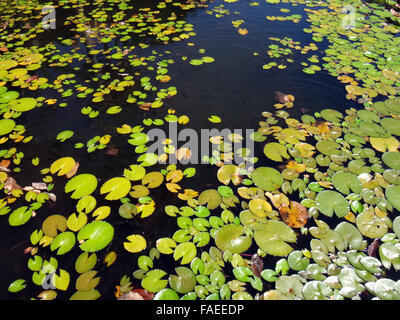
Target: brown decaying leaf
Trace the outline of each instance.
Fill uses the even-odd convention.
[[[374,257],[376,257],[378,249],[379,249],[379,240],[375,239],[369,246],[367,250],[368,255]]]
[[[19,185],[18,184],[14,178],[10,177],[8,177],[5,182],[4,187],[7,192],[10,192],[14,190],[22,190],[22,187]]]
[[[106,149],[106,154],[108,155],[117,156],[119,152],[119,149],[113,146],[108,146]]]
[[[72,169],[67,174],[66,172],[66,177],[69,179],[76,174],[77,171],[79,167],[79,162],[76,162],[74,168]]]
[[[287,204],[282,204],[279,208],[279,212],[283,221],[288,225],[293,228],[300,228],[304,226],[307,222],[309,217],[308,214],[307,209],[301,204],[297,202],[293,201],[290,202],[290,208]]]
[[[254,275],[257,277],[261,278],[261,273],[263,270],[263,261],[260,256],[259,256],[256,254],[254,254],[251,259],[251,269]]]
[[[151,108],[151,104],[150,102],[147,102],[140,104],[139,107],[141,110],[147,111]]]
[[[154,294],[143,289],[134,289],[136,290],[129,291],[129,292],[124,294],[117,299],[118,300],[153,300]]]
[[[281,103],[285,104],[286,103],[290,101],[288,96],[285,94],[279,91],[274,91],[275,97],[275,99]]]

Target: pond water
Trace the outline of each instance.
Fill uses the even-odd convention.
[[[13,176],[20,186],[28,186],[35,182],[41,182],[45,176],[53,176],[55,180],[45,180],[49,184],[54,183],[54,188],[50,192],[57,196],[57,201],[45,201],[42,207],[36,210],[36,215],[23,225],[15,227],[10,226],[8,222],[9,212],[0,217],[0,232],[2,239],[0,246],[0,299],[29,299],[38,295],[44,289],[32,282],[32,275],[36,270],[30,270],[27,266],[28,259],[32,257],[30,253],[24,254],[24,248],[38,246],[38,255],[44,259],[57,258],[59,268],[67,271],[71,278],[67,290],[56,288],[58,299],[68,299],[76,290],[74,284],[79,275],[74,269],[75,261],[82,251],[77,244],[66,254],[58,255],[47,246],[31,244],[30,236],[34,230],[40,230],[46,217],[56,214],[68,217],[76,211],[75,207],[78,199],[73,199],[64,192],[66,177],[40,171],[45,168],[49,168],[58,158],[71,157],[79,164],[78,174],[89,173],[97,177],[98,189],[96,195],[97,207],[110,206],[111,214],[103,220],[113,225],[114,232],[112,241],[106,244],[105,248],[97,252],[97,264],[95,269],[102,278],[96,288],[101,294],[101,299],[114,299],[116,289],[123,275],[128,275],[131,279],[134,288],[142,288],[141,281],[132,277],[132,272],[138,269],[137,259],[141,255],[149,254],[149,249],[156,246],[157,239],[171,237],[177,229],[176,218],[165,214],[164,207],[168,205],[180,207],[185,206],[186,201],[178,198],[176,193],[170,192],[165,188],[156,188],[150,192],[156,208],[150,216],[142,219],[135,215],[133,219],[124,219],[118,213],[121,203],[120,198],[130,197],[125,195],[114,201],[107,201],[98,191],[100,187],[109,179],[123,176],[124,169],[136,163],[138,155],[134,147],[127,140],[127,135],[117,133],[116,129],[127,123],[132,127],[143,124],[144,119],[163,119],[168,114],[167,110],[173,108],[177,116],[186,115],[190,120],[185,127],[194,129],[201,136],[201,129],[251,129],[256,131],[263,126],[260,122],[266,120],[259,114],[266,112],[273,114],[278,110],[275,92],[278,91],[295,97],[293,108],[281,109],[289,112],[291,118],[301,120],[303,115],[312,116],[326,109],[334,109],[345,115],[345,111],[351,108],[355,111],[370,107],[378,101],[384,101],[388,98],[395,99],[399,92],[399,64],[396,46],[398,36],[396,27],[387,22],[385,13],[374,15],[369,22],[373,28],[380,28],[383,22],[389,27],[381,32],[374,30],[379,34],[389,35],[389,39],[383,36],[378,39],[365,43],[364,52],[376,49],[378,57],[375,62],[377,66],[375,70],[379,75],[371,75],[368,81],[380,83],[382,76],[382,70],[389,70],[394,73],[384,78],[383,84],[391,87],[385,91],[382,87],[369,85],[375,89],[374,93],[349,97],[350,92],[349,83],[354,85],[354,81],[362,83],[364,68],[357,69],[357,65],[351,62],[358,61],[369,63],[355,54],[349,63],[343,57],[344,52],[336,53],[340,50],[331,46],[335,44],[335,37],[328,33],[324,36],[317,31],[307,32],[311,27],[326,26],[333,22],[327,19],[313,25],[309,21],[316,21],[317,14],[313,15],[312,10],[327,10],[326,2],[308,1],[224,1],[220,0],[210,1],[168,1],[164,2],[152,1],[96,1],[91,4],[78,1],[60,1],[56,9],[56,28],[35,32],[42,28],[35,26],[42,20],[38,16],[43,5],[52,3],[41,1],[26,5],[24,1],[12,1],[8,12],[3,13],[1,21],[5,24],[1,34],[0,47],[7,48],[0,57],[0,61],[14,59],[10,54],[19,47],[31,48],[32,52],[41,52],[44,56],[39,63],[39,67],[29,72],[29,76],[35,76],[46,79],[51,86],[40,86],[36,88],[23,88],[26,83],[37,80],[21,77],[23,82],[11,85],[12,81],[3,79],[2,86],[8,87],[8,91],[14,90],[20,92],[20,97],[32,97],[38,100],[56,99],[55,105],[47,102],[14,118],[18,125],[23,125],[26,130],[25,136],[34,136],[31,142],[17,145],[17,151],[24,154],[21,164],[11,164],[10,168],[20,167],[20,172],[9,173],[9,177]],[[152,13],[163,23],[182,21],[188,29],[180,33],[189,34],[188,39],[183,38],[173,42],[174,33],[169,34],[169,40],[159,39],[160,35],[150,35],[145,22],[140,26],[141,20],[128,23],[128,19],[138,14],[146,21]],[[193,189],[199,192],[208,189],[217,189],[222,183],[216,176],[220,167],[214,165],[196,164],[187,166],[196,168],[195,177],[185,179],[181,189]],[[176,94],[163,100],[164,104],[159,108],[141,109],[136,102],[126,102],[135,90],[149,95],[145,98],[138,97],[138,101],[147,102],[156,101],[156,94],[162,87],[169,92],[176,90]],[[79,93],[84,92],[86,88],[92,88],[95,93],[98,88],[106,88],[115,79],[122,81],[125,76],[133,76],[134,84],[128,84],[125,89],[112,91],[97,102],[93,102],[94,96],[89,92],[79,97]],[[383,258],[375,253],[376,259],[368,265],[369,270],[356,269],[371,276],[371,282],[386,277],[372,267],[376,261],[386,266],[385,273],[387,278],[395,281],[399,280],[396,268],[385,265]],[[263,143],[256,142],[254,154],[259,160],[254,167],[269,167],[278,168],[283,164],[264,155],[263,150],[265,143],[274,141],[270,137]],[[146,251],[137,253],[131,253],[124,249],[123,242],[132,234],[143,236],[147,243]],[[350,4],[356,6],[358,17],[369,17],[374,10],[363,5],[361,1],[335,1],[329,9],[341,13],[341,8]],[[311,234],[302,235],[300,229],[295,229],[298,238],[296,242],[290,241],[295,250],[309,249],[318,250],[310,245],[311,239],[323,239]],[[102,137],[110,134],[111,140],[105,148],[88,152],[86,143],[95,136]],[[169,274],[175,273],[174,268],[179,265],[168,255],[162,254],[154,269],[163,269]],[[331,217],[320,214],[319,218],[327,222],[333,230],[340,222],[352,220],[349,216],[340,215],[336,212],[338,216]],[[169,59],[166,72],[171,79],[164,82],[156,80],[157,63]],[[248,291],[254,296],[275,288],[275,281],[264,281],[264,288],[260,291],[255,283],[253,287],[247,284]],[[264,269],[276,270],[274,265],[282,258],[287,258],[287,254],[274,256],[273,254],[264,257]],[[360,229],[368,246],[352,248],[361,252],[365,251],[375,238],[380,239],[385,235],[378,232],[374,235]],[[25,279],[28,286],[16,294],[7,291],[11,282],[17,279]],[[386,198],[391,198],[390,205],[395,208],[388,211],[389,221],[394,220],[398,212],[398,195],[391,196],[386,193]],[[19,43],[17,38],[10,39],[9,34],[23,33],[33,28],[36,37]],[[389,146],[380,153],[399,151],[395,136],[399,134],[392,131],[390,135],[370,135],[378,139],[395,138],[394,147]],[[349,81],[339,81],[338,76],[352,76],[354,72],[341,72],[337,65],[344,68],[350,65],[355,68],[356,78]],[[24,195],[16,197],[16,202],[8,202],[11,212],[19,207],[31,204],[24,199]],[[283,48],[292,47],[291,54],[271,57],[278,44]],[[103,262],[104,256],[113,251],[118,255],[115,263],[108,267]],[[56,139],[58,134],[67,130],[73,131],[73,136],[62,143]],[[98,116],[92,118],[82,113],[82,108],[88,106],[99,111]],[[321,66],[317,72],[305,72],[305,68],[313,64],[308,60],[312,55],[318,62],[313,65]],[[213,57],[212,62],[199,65],[188,63],[194,59],[200,59],[204,56]],[[143,32],[134,34],[134,29],[124,33],[124,22],[137,27],[144,27]],[[257,253],[258,247],[254,241],[248,250],[242,252],[242,258]],[[380,197],[390,187],[386,185],[378,190],[363,185],[363,189],[374,190],[375,196]],[[151,85],[155,86],[155,91],[147,90],[140,79],[149,76]],[[316,258],[316,253],[312,251],[315,265],[321,268],[325,266],[324,258]],[[296,193],[287,194],[290,200],[299,202],[308,196],[300,196]],[[235,278],[231,273],[236,266],[226,265],[227,281]],[[398,236],[398,230],[390,225],[383,227],[379,221],[381,228],[387,228],[387,232]],[[363,298],[371,298],[372,293],[366,294],[366,288],[356,288],[359,297],[363,291]],[[162,170],[165,166],[157,164],[145,169],[149,172]],[[213,245],[212,241],[203,248],[198,247],[196,256],[200,257],[202,251],[206,251]],[[384,284],[391,287],[391,298],[400,298],[400,293],[394,289],[392,284]],[[396,63],[385,65],[382,60],[388,59],[390,54],[396,59]],[[4,142],[0,148],[8,149],[14,147],[12,140]],[[212,114],[218,116],[222,121],[218,123],[210,123],[209,118]],[[337,121],[327,116],[320,120],[320,124],[327,120],[333,123],[342,122],[342,117]],[[120,106],[122,110],[114,114],[106,111],[113,106]],[[398,120],[397,107],[393,107],[392,113],[384,114]],[[139,61],[142,56],[148,65],[133,65],[132,60]],[[284,17],[295,15],[292,20],[282,21],[278,18],[266,19],[270,17]],[[316,225],[309,212],[309,223],[304,226],[309,228]],[[238,204],[237,208],[231,209],[236,218],[242,210]],[[366,172],[354,169],[350,171],[352,175],[359,175]],[[4,111],[8,107],[7,102],[1,110],[4,118],[10,118]],[[37,156],[40,160],[39,166],[32,166],[32,162]],[[90,29],[101,34],[97,37],[90,37]],[[311,43],[317,44],[315,49],[303,49]],[[296,144],[282,136],[283,144]],[[307,279],[322,282],[326,276]],[[278,62],[271,69],[264,66],[271,62]],[[398,181],[393,179],[388,183],[397,188]],[[280,118],[277,125],[284,127],[286,122]],[[374,47],[375,40],[387,45]],[[111,40],[102,42],[107,34],[111,34]],[[388,166],[394,170],[398,174],[398,165]],[[327,189],[337,190],[330,185],[321,184]],[[113,58],[109,56],[118,52],[123,55]],[[383,242],[394,246],[397,240]],[[309,288],[303,294],[303,299],[309,296]],[[116,156],[106,151],[119,150]],[[169,130],[166,122],[159,127]],[[359,201],[363,197],[357,197],[348,201]],[[337,16],[334,29],[341,20]],[[85,18],[90,21],[84,26],[78,23],[84,23]],[[312,177],[315,171],[310,170],[307,175]],[[238,32],[244,28],[248,32],[244,34]],[[192,7],[173,5],[183,3]],[[386,297],[376,289],[380,298]],[[352,190],[353,193],[361,194],[361,187],[359,191]],[[358,98],[363,98],[363,103],[356,102]],[[363,24],[365,21],[361,18],[356,21]],[[334,57],[331,61],[323,59],[327,57]],[[330,68],[322,65],[331,62]],[[83,144],[81,148],[76,147],[78,142]],[[65,58],[65,64],[60,58],[63,54]],[[128,34],[131,38],[121,41]],[[66,81],[64,75],[72,75]],[[360,136],[363,140],[366,136],[361,132]],[[330,138],[335,141],[341,135]],[[315,143],[308,140],[299,139],[304,142]],[[333,172],[329,172],[324,176],[332,176]],[[5,177],[1,184],[5,189]],[[400,263],[391,261],[394,267]],[[69,89],[72,94],[63,94]],[[305,173],[303,169],[300,177],[303,178]],[[328,47],[337,54],[327,51]],[[178,165],[183,171],[186,166]],[[172,15],[177,18],[167,20]],[[18,17],[26,17],[18,22]],[[148,25],[152,25],[152,21],[147,20]],[[370,158],[370,166],[375,162]],[[257,187],[268,191],[256,183]],[[355,217],[351,225],[356,225]],[[350,143],[351,148],[358,145]],[[379,275],[373,280],[374,273]],[[385,12],[382,6],[379,12]],[[380,220],[386,214],[381,213]],[[365,279],[358,285],[364,285]],[[321,204],[320,211],[325,211]],[[121,15],[111,16],[117,12]],[[332,156],[328,153],[321,152],[325,155]],[[138,200],[130,198],[133,203]],[[2,68],[8,71],[13,68]],[[155,67],[149,70],[146,66]],[[373,120],[374,124],[381,119]],[[282,44],[284,38],[289,39]],[[118,87],[116,82],[112,88]],[[373,148],[379,152],[381,148]],[[371,82],[366,82],[364,88]],[[341,192],[347,195],[351,192]],[[125,78],[128,82],[133,79]],[[321,135],[320,131],[314,135]],[[48,50],[41,49],[47,46]],[[355,297],[349,295],[345,298]],[[315,194],[310,198],[315,199]],[[380,207],[380,212],[385,211]],[[86,215],[91,218],[91,213]],[[11,23],[15,20],[15,26]],[[251,232],[257,232],[256,228]],[[337,275],[333,271],[331,275]],[[220,212],[214,213],[219,216]],[[105,10],[112,7],[110,11]],[[96,12],[100,12],[96,17]]]

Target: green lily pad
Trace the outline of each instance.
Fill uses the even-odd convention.
[[[325,190],[318,193],[315,200],[318,208],[322,213],[332,218],[334,212],[338,217],[343,217],[347,215],[350,209],[348,201],[339,193],[335,191],[329,190]]]
[[[113,237],[114,233],[114,229],[111,224],[104,221],[93,221],[81,229],[78,233],[77,237],[78,241],[86,240],[79,246],[83,251],[92,252],[98,251],[102,249],[108,245],[111,241]]]
[[[291,158],[287,152],[287,148],[283,145],[279,143],[273,142],[272,142],[265,145],[263,151],[265,155],[265,156],[274,161],[281,162],[282,162],[283,158],[287,159]]]
[[[37,103],[37,101],[33,98],[19,98],[21,99],[14,100],[9,103],[10,108],[15,111],[18,112],[25,112],[30,110],[36,107]]]
[[[8,134],[13,130],[16,124],[14,120],[10,119],[1,119],[0,122],[0,136]]]
[[[189,293],[187,292],[193,291],[196,285],[196,279],[195,275],[191,269],[184,267],[176,267],[175,271],[177,275],[170,275],[169,278],[169,284],[173,290],[174,290],[179,293],[184,294]]]
[[[398,185],[391,185],[386,188],[385,193],[386,198],[390,203],[392,206],[398,210],[400,210],[400,186]]]
[[[323,141],[319,141],[316,145],[317,150],[321,153],[328,156],[335,155],[339,155],[341,154],[340,145],[336,142],[332,140],[321,140]]]
[[[332,177],[332,182],[335,188],[342,193],[348,195],[352,191],[355,193],[360,193],[362,188],[362,186],[361,182],[356,175],[346,172],[340,171],[335,173]]]
[[[73,192],[70,197],[73,199],[79,199],[89,195],[94,192],[97,187],[98,181],[97,183],[97,179],[94,175],[88,174],[81,174],[74,177],[70,180],[68,182],[65,187],[65,191],[66,193]]]
[[[97,257],[95,253],[93,253],[89,255],[89,253],[85,251],[81,253],[78,257],[75,262],[75,269],[78,273],[82,274],[92,269],[95,265],[97,261]]]
[[[176,291],[173,290],[169,288],[165,288],[160,291],[154,296],[153,300],[179,300],[179,296]]]
[[[284,256],[289,254],[293,249],[287,242],[294,243],[296,242],[296,235],[292,229],[287,225],[281,221],[275,220],[270,220],[265,224],[263,229],[254,231],[254,238],[258,246],[267,253],[276,256]]]
[[[22,290],[26,287],[26,281],[23,279],[18,279],[14,281],[9,285],[8,290],[9,292],[14,293],[18,292]]]
[[[387,223],[385,219],[381,218],[374,214],[373,210],[365,210],[357,216],[356,220],[356,224],[359,230],[363,235],[373,239],[380,238],[387,233],[388,229]]]
[[[74,233],[69,231],[67,232],[63,232],[58,235],[52,240],[51,245],[50,247],[51,251],[57,250],[57,255],[62,255],[68,252],[72,249],[76,242]]]
[[[277,190],[283,183],[283,178],[280,172],[277,170],[273,168],[267,167],[258,167],[258,168],[254,170],[251,174],[251,178],[256,186],[265,191],[269,191],[269,192]]]
[[[175,248],[173,256],[176,261],[182,258],[181,263],[182,264],[187,264],[191,262],[196,256],[197,255],[197,251],[196,247],[193,243],[189,242],[183,242],[185,243],[181,243]]]
[[[321,117],[326,120],[332,122],[340,122],[343,117],[343,116],[339,111],[332,109],[325,109],[320,112]]]
[[[122,177],[115,177],[105,182],[102,186],[99,193],[103,194],[108,193],[106,197],[104,198],[107,200],[118,200],[126,196],[129,192],[131,188],[131,185],[130,180],[127,179]]]
[[[26,223],[32,216],[32,210],[28,208],[30,207],[25,206],[21,207],[20,207],[12,212],[9,216],[9,220],[8,218],[9,224],[11,226],[20,226]]]
[[[218,230],[215,236],[215,242],[218,248],[223,251],[229,251],[233,253],[241,253],[246,251],[251,245],[252,241],[251,237],[244,235],[244,227],[232,224],[229,224],[224,226]]]
[[[393,169],[400,170],[400,152],[390,151],[391,152],[387,152],[382,155],[382,161],[389,167]]]
[[[168,282],[167,280],[162,280],[162,279],[167,273],[164,271],[159,269],[155,269],[148,272],[141,282],[141,286],[146,290],[150,292],[158,292],[165,288],[167,286]]]
[[[343,222],[342,222],[336,226],[335,231],[341,235],[344,242],[344,246],[346,249],[349,245],[351,250],[357,250],[362,249],[363,245],[363,238],[360,232],[354,225],[345,221]]]
[[[220,205],[222,199],[220,194],[219,194],[217,190],[213,189],[207,189],[200,193],[200,194],[198,198],[198,202],[201,206],[206,204],[207,209],[212,210],[216,208]]]

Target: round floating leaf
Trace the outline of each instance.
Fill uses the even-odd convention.
[[[26,287],[26,283],[24,279],[18,279],[14,281],[9,285],[8,290],[9,292],[14,293],[18,292],[22,290]]]
[[[395,281],[386,278],[384,279],[380,279],[376,281],[373,287],[373,290],[376,295],[382,300],[400,300],[400,294],[395,288]]]
[[[95,300],[101,297],[101,295],[99,291],[95,289],[90,289],[92,290],[84,291],[78,291],[73,294],[70,298],[70,300]]]
[[[50,172],[53,174],[57,172],[58,172],[58,176],[61,176],[66,174],[72,170],[73,170],[76,164],[75,160],[71,157],[63,157],[53,162],[51,166],[50,167]]]
[[[124,171],[124,176],[130,180],[132,181],[136,181],[140,180],[144,177],[146,173],[146,169],[144,167],[137,165],[132,165],[128,168],[130,168],[130,170],[126,169]]]
[[[273,168],[265,167],[260,167],[256,169],[251,173],[251,179],[252,179],[256,186],[265,191],[274,191],[280,187],[283,183],[283,178],[280,172],[277,170]]]
[[[179,300],[179,296],[176,291],[173,290],[169,288],[165,288],[160,291],[154,296],[153,300]]]
[[[293,201],[290,201],[290,206],[289,206],[285,204],[280,205],[279,210],[279,212],[281,216],[283,221],[288,225],[293,228],[300,228],[304,226],[307,222],[309,217],[307,209],[301,204],[297,202]]]
[[[117,177],[109,180],[105,182],[102,186],[99,193],[103,194],[108,193],[106,197],[104,198],[107,200],[118,200],[126,196],[129,192],[131,188],[131,184],[129,180],[125,178],[121,177]]]
[[[340,145],[336,142],[332,140],[321,140],[323,141],[319,141],[316,145],[317,150],[321,153],[328,156],[335,155],[340,155],[341,153],[340,149]]]
[[[177,244],[176,243],[173,239],[169,238],[161,238],[156,241],[156,245],[157,249],[160,253],[167,254],[171,254],[174,252],[173,248],[175,248]]]
[[[259,247],[267,253],[272,255],[279,256],[284,256],[290,253],[294,249],[285,242],[289,242],[293,243],[296,242],[296,236],[293,230],[289,226],[284,223],[280,221],[274,220],[270,220],[264,225],[263,229],[254,231],[254,237],[256,242]]]
[[[175,271],[177,275],[170,275],[169,280],[169,284],[173,290],[174,290],[179,293],[184,294],[193,291],[197,283],[195,275],[191,269],[184,267],[176,267]]]
[[[320,112],[321,117],[328,121],[333,122],[340,122],[343,117],[343,116],[339,111],[332,109],[325,109]]]
[[[389,167],[393,169],[400,170],[400,152],[391,151],[383,154],[382,159],[383,162]]]
[[[225,165],[219,168],[218,172],[217,173],[217,177],[220,182],[226,185],[227,185],[232,181],[233,185],[238,185],[241,181],[242,179],[240,173],[240,169],[238,166],[229,164],[230,165]]]
[[[127,237],[127,240],[130,242],[124,242],[123,244],[125,249],[130,252],[133,253],[139,252],[145,249],[147,245],[147,243],[144,237],[140,235],[131,235]]]
[[[86,272],[92,269],[95,265],[97,261],[97,257],[95,253],[90,254],[90,256],[88,252],[82,252],[78,257],[75,262],[75,270],[79,273],[81,274]]]
[[[74,132],[70,130],[66,130],[61,132],[57,135],[56,139],[60,141],[61,142],[63,142],[70,138],[74,135]]]
[[[10,119],[1,119],[0,122],[0,136],[8,134],[14,129],[15,125],[16,125],[14,120]]]
[[[97,286],[100,281],[100,277],[95,278],[96,274],[97,276],[97,271],[93,270],[87,272],[80,275],[76,281],[76,285],[75,286],[77,291],[87,291],[91,290]]]
[[[144,277],[141,282],[141,286],[146,290],[150,292],[158,292],[165,288],[167,286],[168,282],[167,280],[162,280],[162,276],[163,278],[167,273],[164,271],[159,269],[155,269],[146,273],[145,279]]]
[[[81,174],[74,177],[70,180],[68,182],[65,187],[65,191],[66,193],[73,192],[70,197],[73,199],[79,199],[84,197],[85,196],[89,195],[95,191],[97,187],[97,179],[94,175],[90,174]]]
[[[305,300],[329,300],[329,296],[333,295],[333,290],[326,284],[320,281],[314,280],[313,281],[307,282],[304,286],[302,290],[302,293]]]
[[[21,207],[20,207],[12,212],[9,216],[9,220],[8,218],[9,224],[11,226],[20,226],[26,223],[32,216],[32,210],[28,208],[30,207],[25,206]]]
[[[241,225],[228,224],[219,229],[215,235],[215,242],[218,248],[223,251],[229,251],[233,253],[240,253],[244,252],[251,246],[252,242],[252,238],[244,234],[244,229]]]
[[[349,212],[349,204],[347,200],[339,193],[335,191],[327,190],[319,192],[315,200],[318,208],[322,213],[332,218],[334,212],[338,217],[342,217],[346,216]]]
[[[335,229],[335,231],[341,235],[344,242],[345,249],[349,245],[351,250],[358,250],[362,248],[363,244],[363,238],[360,232],[354,225],[344,221],[337,225]]]
[[[222,199],[220,194],[219,194],[217,190],[213,189],[207,189],[209,190],[205,190],[199,195],[198,199],[198,203],[201,205],[205,205],[206,203],[206,207],[210,210],[212,210],[216,208],[220,205]]]
[[[290,268],[296,271],[300,271],[303,270],[309,265],[310,259],[304,256],[302,251],[298,250],[291,252],[288,257],[288,263]]]
[[[387,233],[388,228],[386,220],[375,215],[373,210],[365,210],[357,216],[356,220],[356,224],[359,230],[363,235],[373,239],[380,238]]]
[[[10,108],[15,111],[18,112],[25,112],[30,110],[36,107],[37,103],[37,101],[33,98],[22,98],[13,101],[9,103]]]
[[[189,242],[185,242],[180,244],[175,248],[173,256],[176,261],[182,258],[181,263],[181,264],[185,264],[189,263],[195,258],[197,254],[197,250],[195,245],[193,243]]]
[[[361,182],[357,176],[351,173],[347,172],[340,171],[335,173],[332,177],[332,182],[335,188],[342,193],[348,195],[352,191],[355,193],[360,193],[362,188],[362,186]]]
[[[113,237],[114,233],[114,229],[111,224],[104,221],[95,221],[88,224],[80,230],[77,236],[78,241],[86,240],[79,246],[83,251],[94,252],[102,249],[108,245],[111,241]]]
[[[68,252],[72,249],[76,242],[74,233],[69,231],[67,232],[63,232],[56,236],[51,243],[50,249],[53,251],[57,249],[58,249],[57,254],[58,255],[62,255]]]
[[[74,213],[69,216],[67,222],[67,227],[71,230],[75,232],[76,232],[81,229],[84,225],[86,225],[88,219],[86,214],[82,212],[80,212],[77,217],[75,213]]]
[[[67,226],[67,220],[64,216],[60,215],[52,215],[48,217],[43,221],[42,226],[43,233],[47,236],[51,237],[55,237],[57,235],[58,231],[64,232],[66,230]]]
[[[273,142],[272,142],[265,145],[263,151],[266,156],[270,159],[274,161],[281,162],[283,161],[283,158],[287,159],[291,158],[287,152],[287,148],[283,145],[279,143]]]
[[[391,185],[386,188],[385,193],[386,198],[390,203],[393,207],[400,211],[400,186],[398,185]]]

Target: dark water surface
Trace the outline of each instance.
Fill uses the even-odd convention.
[[[259,6],[249,6],[250,1],[242,1],[231,4],[219,0],[210,3],[208,8],[199,8],[183,13],[187,22],[193,24],[196,36],[188,40],[196,45],[191,47],[182,42],[162,45],[149,40],[150,48],[138,49],[138,54],[155,50],[163,55],[163,59],[173,58],[176,62],[168,67],[172,80],[167,84],[177,87],[178,93],[161,108],[145,112],[135,107],[125,107],[120,114],[110,115],[105,113],[106,107],[114,105],[126,105],[126,95],[112,95],[112,100],[104,103],[105,107],[97,118],[90,119],[79,111],[91,102],[71,96],[63,99],[69,103],[67,108],[49,107],[36,109],[20,118],[30,136],[34,135],[34,141],[21,147],[27,162],[39,155],[42,168],[62,156],[72,156],[80,162],[80,172],[92,172],[103,182],[106,177],[121,175],[123,169],[133,163],[136,156],[132,147],[118,135],[113,142],[120,150],[118,157],[108,156],[101,150],[90,154],[84,149],[73,149],[76,142],[85,142],[94,136],[115,133],[115,128],[125,123],[133,125],[139,124],[145,118],[163,117],[169,107],[175,108],[178,115],[186,114],[191,120],[187,126],[198,131],[203,128],[210,128],[209,115],[219,115],[223,121],[216,128],[245,129],[257,129],[261,111],[273,111],[275,102],[273,91],[277,90],[294,95],[296,99],[292,116],[296,117],[305,112],[311,114],[326,108],[342,110],[355,104],[346,99],[345,85],[324,71],[311,75],[305,74],[299,62],[303,57],[299,52],[290,57],[296,62],[287,64],[286,70],[263,70],[262,66],[271,61],[267,54],[268,46],[273,43],[268,37],[290,37],[304,46],[312,42],[311,36],[302,31],[308,24],[303,7],[284,3],[272,5],[261,1]],[[149,249],[158,238],[171,235],[175,229],[175,220],[165,215],[163,211],[164,204],[179,204],[174,195],[155,191],[154,198],[158,205],[155,213],[147,219],[123,222],[117,214],[119,204],[111,204],[113,212],[108,220],[116,227],[116,236],[108,248],[117,252],[117,262],[109,268],[102,278],[99,288],[103,298],[113,298],[113,291],[123,274],[130,275],[136,268],[137,256],[124,252],[121,243],[126,236],[133,233],[145,233]],[[40,210],[42,217],[37,217],[22,227],[10,228],[5,218],[0,216],[0,299],[28,299],[40,292],[38,287],[29,286],[19,294],[7,294],[7,287],[16,278],[30,279],[32,273],[27,268],[28,255],[24,255],[23,249],[30,245],[29,234],[35,229],[39,229],[46,214],[72,214],[76,203],[65,196],[61,201]],[[60,36],[66,38],[75,35],[61,24],[71,10],[59,10],[57,14],[57,29],[47,31],[34,40],[43,46],[54,40],[61,51],[66,49],[56,38]],[[61,73],[77,73],[75,79],[80,83],[94,74],[85,72],[85,62],[75,62],[66,68],[48,68],[44,72],[50,83]],[[194,187],[199,191],[219,185],[215,175],[217,168],[199,165]],[[215,62],[196,67],[180,60],[182,56],[195,57],[199,49],[205,49],[207,55],[215,58]],[[280,8],[291,8],[291,14],[302,14],[301,23],[271,21],[266,20],[266,15],[281,15]],[[76,261],[70,257],[76,257],[80,250],[76,247],[69,255],[57,257],[59,265],[68,270]],[[232,11],[220,19],[205,12],[221,4]],[[73,130],[76,135],[67,143],[59,143],[55,139],[58,133],[65,130]],[[42,179],[39,171],[18,177],[21,185]],[[239,35],[232,25],[232,20],[242,19],[246,22],[242,25],[250,32],[244,36]],[[63,178],[55,178],[55,193],[63,194]],[[58,297],[69,297],[73,291],[75,279],[71,278],[70,290],[65,293],[59,293]],[[153,6],[156,1],[134,1],[135,6]],[[312,53],[320,56],[328,44],[318,43],[319,50]],[[99,261],[96,270],[102,271],[106,267]],[[81,67],[80,72],[73,71],[73,67]],[[79,44],[84,53],[84,44]],[[187,181],[186,188],[193,182]],[[99,260],[106,254],[99,255]]]

